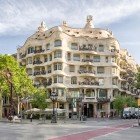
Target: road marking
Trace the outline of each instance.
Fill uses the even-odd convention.
[[[66,135],[59,137],[48,139],[51,140],[89,140],[89,139],[105,135],[120,131],[127,129],[133,126],[130,124],[122,124],[124,125],[110,126],[106,128],[103,128],[95,130],[91,130],[77,133],[73,134]]]

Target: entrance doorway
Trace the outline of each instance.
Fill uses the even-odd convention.
[[[93,104],[87,103],[88,104],[84,104],[84,113],[83,111],[84,116],[87,116],[89,118],[93,117]]]

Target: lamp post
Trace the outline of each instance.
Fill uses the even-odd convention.
[[[140,126],[139,118],[140,114],[139,113],[139,102],[138,105],[138,126]],[[139,100],[140,90],[140,89],[137,89],[137,92],[138,98]]]
[[[72,99],[69,95],[68,97],[67,95],[66,100],[68,103],[68,107],[69,107],[70,102],[71,103],[72,110],[71,118],[73,118],[73,106]],[[67,108],[69,109],[67,110],[71,109],[71,108]],[[68,115],[69,117],[69,112]]]
[[[57,123],[57,119],[56,116],[54,108],[55,110],[55,102],[57,101],[58,95],[57,93],[53,91],[52,93],[51,91],[50,99],[52,100],[53,104],[53,112],[52,116],[51,123]]]
[[[80,119],[81,122],[84,118],[84,106],[82,100],[83,100],[83,96],[80,96],[79,99],[81,106]]]

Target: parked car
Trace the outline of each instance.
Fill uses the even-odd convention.
[[[125,119],[132,119],[136,118],[135,109],[134,107],[126,107],[128,108],[124,108],[122,118]]]

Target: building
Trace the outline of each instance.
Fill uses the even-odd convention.
[[[22,47],[18,48],[17,53],[17,58],[20,64],[26,66],[27,72],[30,77],[33,81],[35,86],[42,88],[45,87],[48,91],[49,95],[52,91],[56,91],[59,95],[57,105],[58,108],[65,108],[69,117],[73,114],[81,115],[81,113],[89,117],[102,117],[114,114],[112,103],[116,95],[132,96],[135,94],[135,90],[132,83],[133,83],[134,74],[137,70],[136,64],[133,58],[128,54],[127,50],[120,48],[120,45],[113,35],[111,31],[94,27],[92,23],[92,16],[87,16],[87,20],[84,28],[70,28],[64,20],[62,25],[47,29],[45,24],[43,21],[38,28],[37,32],[28,38],[25,43]]]

